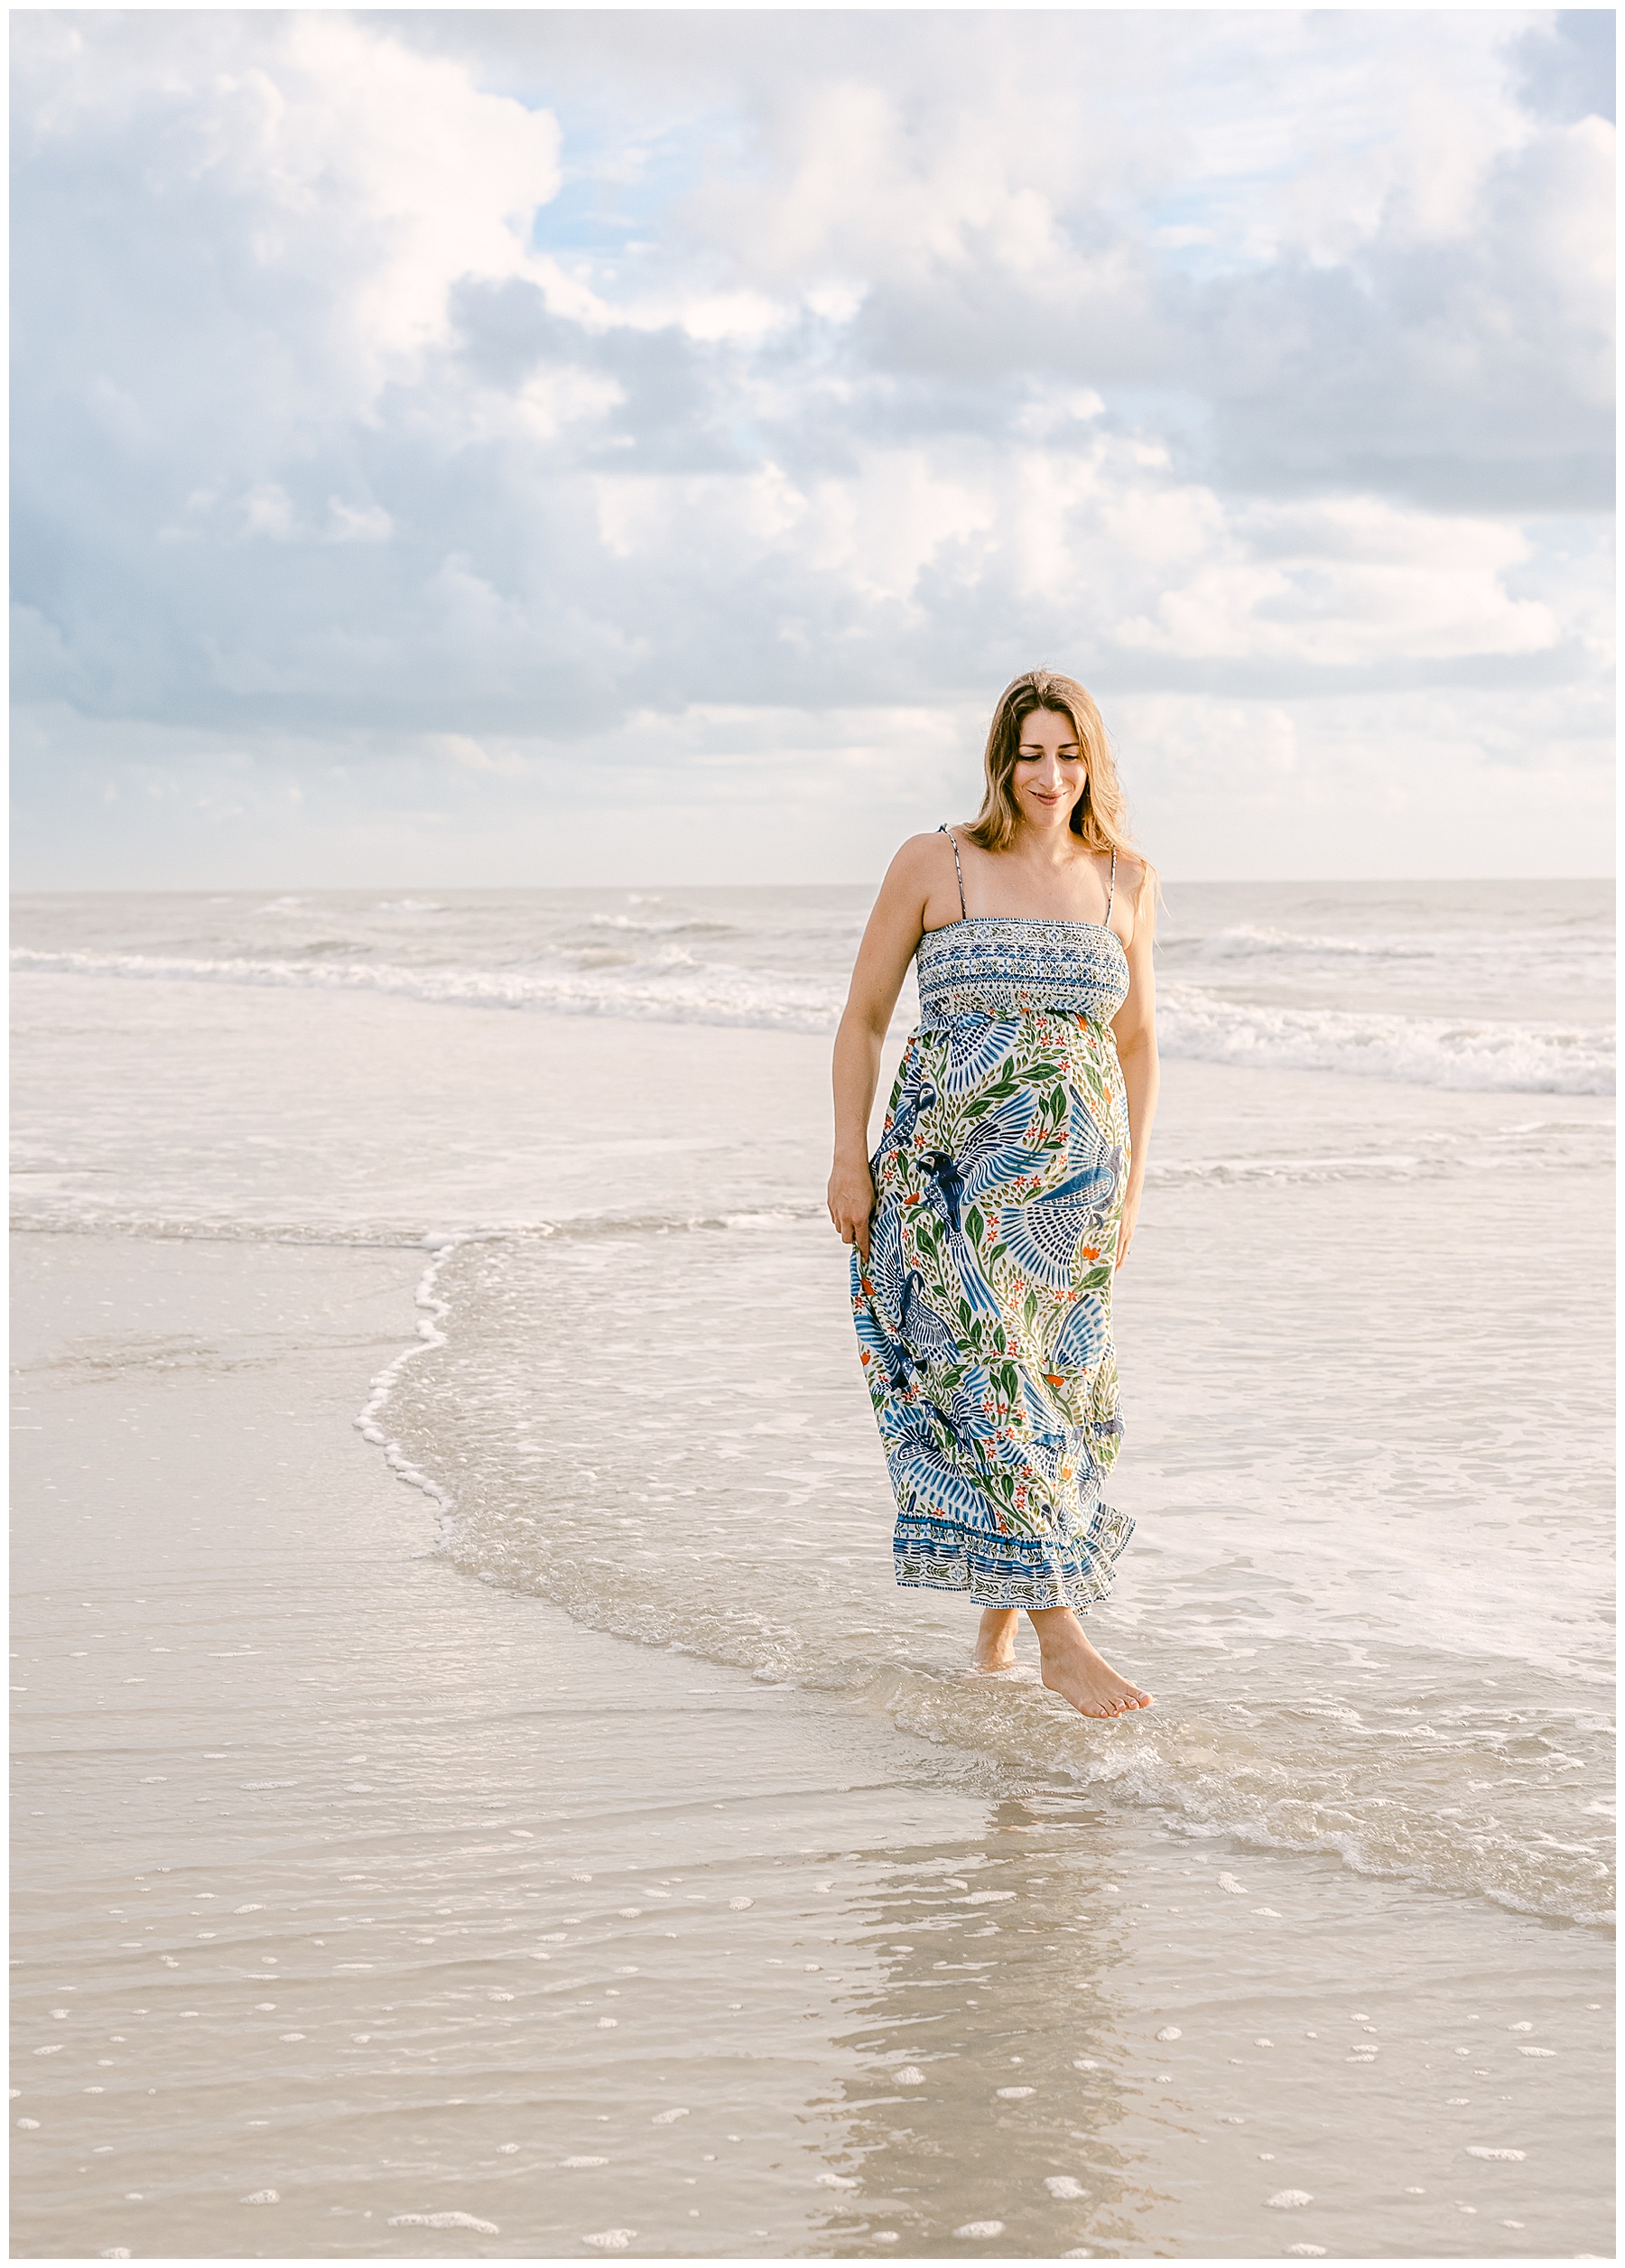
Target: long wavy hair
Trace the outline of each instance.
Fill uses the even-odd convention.
[[[1134,844],[1127,823],[1126,804],[1107,732],[1096,703],[1084,688],[1066,674],[1037,668],[1015,678],[999,699],[989,732],[984,757],[985,796],[978,820],[965,832],[970,841],[992,853],[1008,849],[1022,821],[1012,782],[1024,722],[1036,711],[1048,711],[1067,716],[1085,758],[1086,785],[1069,818],[1071,829],[1091,852],[1129,854],[1142,861],[1148,879],[1154,872]]]

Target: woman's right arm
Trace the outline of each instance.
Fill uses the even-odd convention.
[[[868,1161],[868,1131],[886,1035],[907,969],[924,927],[924,915],[943,848],[937,835],[912,837],[897,852],[883,882],[859,950],[848,999],[834,1044],[833,1075],[835,1132],[833,1166],[828,1187],[828,1209],[843,1241],[855,1246],[866,1261],[875,1194]]]

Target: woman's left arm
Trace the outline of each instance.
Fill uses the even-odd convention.
[[[1143,867],[1134,907],[1132,932],[1125,945],[1130,978],[1129,992],[1112,1026],[1125,1083],[1130,1131],[1131,1162],[1119,1226],[1115,1264],[1119,1269],[1128,1255],[1140,1208],[1151,1131],[1159,1094],[1160,1073],[1155,1026],[1156,994],[1153,953],[1155,922],[1155,884]]]

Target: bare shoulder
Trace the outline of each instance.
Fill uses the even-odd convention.
[[[941,831],[917,834],[906,839],[893,857],[886,879],[887,884],[912,890],[917,886],[923,894],[927,894],[945,866],[951,867],[953,852],[948,840]]]
[[[910,951],[924,929],[937,927],[958,917],[961,910],[954,848],[941,830],[912,836],[904,841],[891,860],[876,904],[875,914],[881,923],[908,933]]]
[[[946,835],[940,829],[910,836],[902,843],[894,858],[893,866],[912,868],[917,866],[924,868],[952,855]]]

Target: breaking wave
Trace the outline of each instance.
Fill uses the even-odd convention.
[[[217,958],[14,949],[16,970],[125,979],[383,993],[458,1006],[823,1034],[833,1033],[845,996],[845,979],[699,959],[675,943],[637,961],[609,967],[573,965],[562,955],[545,962],[493,968],[290,958]],[[1609,1027],[1232,1003],[1195,986],[1169,982],[1159,1001],[1159,1040],[1165,1055],[1264,1069],[1313,1070],[1439,1087],[1491,1092],[1606,1095],[1614,1088],[1613,1039]]]

